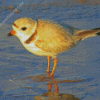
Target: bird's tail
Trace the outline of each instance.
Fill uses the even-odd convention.
[[[77,43],[79,40],[83,40],[87,38],[96,36],[100,36],[100,28],[94,28],[96,29],[84,30],[76,30],[75,35],[74,33],[73,38]]]

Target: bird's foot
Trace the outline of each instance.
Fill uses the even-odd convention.
[[[46,70],[48,71],[46,71],[48,76],[50,76],[50,71]]]
[[[54,77],[54,73],[51,73],[50,76],[53,77]]]

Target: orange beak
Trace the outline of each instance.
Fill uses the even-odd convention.
[[[17,31],[13,30],[6,36],[13,36],[17,33],[15,32]]]

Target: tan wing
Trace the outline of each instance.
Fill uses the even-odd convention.
[[[37,30],[38,42],[37,40],[35,44],[40,48],[43,50],[47,51],[48,52],[55,52],[59,53],[65,51],[75,45],[74,44],[72,37],[71,39],[71,34],[62,26],[61,26],[55,22],[47,20],[38,20],[38,25]]]

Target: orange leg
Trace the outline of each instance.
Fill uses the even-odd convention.
[[[59,91],[59,87],[58,87],[56,79],[55,80],[54,76],[51,76],[54,82],[55,88],[55,92],[58,93]]]
[[[48,66],[47,71],[49,74],[50,70],[50,64],[51,56],[47,56],[48,62]]]
[[[54,58],[54,66],[52,71],[51,76],[54,76],[54,74],[57,64],[57,58]]]
[[[55,88],[55,92],[58,93],[59,92],[59,88],[57,84],[57,82],[54,77],[55,76],[51,76],[54,82]],[[49,83],[48,87],[48,91],[51,91],[52,87],[52,83]],[[47,73],[48,76],[50,76],[50,73]]]
[[[49,83],[48,87],[48,91],[51,91],[52,88],[52,84]]]
[[[48,86],[48,91],[51,91],[52,87],[52,84],[50,82]],[[50,74],[51,73],[47,72],[47,75],[50,76]]]
[[[55,84],[55,92],[59,93],[57,92],[59,92],[59,88],[56,82]]]

